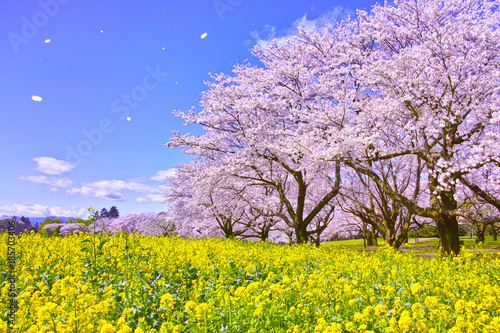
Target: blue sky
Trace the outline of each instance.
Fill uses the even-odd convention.
[[[170,150],[164,146],[174,130],[194,132],[199,129],[182,127],[182,121],[171,114],[173,110],[199,107],[200,93],[206,89],[203,82],[210,79],[208,73],[230,72],[235,63],[246,59],[255,64],[259,63],[250,53],[255,44],[265,45],[269,40],[295,34],[298,25],[310,28],[365,8],[369,10],[376,1],[281,1],[245,0],[169,1],[165,0],[135,1],[23,0],[2,2],[0,14],[0,143],[0,215],[48,216],[53,215],[86,217],[86,207],[107,208],[116,205],[122,215],[137,212],[159,212],[167,208],[162,202],[166,188],[165,176],[171,174],[174,165],[192,159],[178,150]]]

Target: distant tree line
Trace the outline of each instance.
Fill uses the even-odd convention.
[[[119,212],[116,206],[112,206],[109,210],[109,211],[105,208],[103,208],[99,211],[96,210],[91,218],[98,220],[104,218],[113,218],[111,219],[118,218],[119,216]]]
[[[11,225],[12,221],[14,222],[15,234],[18,235],[23,232],[29,232],[32,230],[36,232],[38,229],[38,225],[32,225],[31,221],[26,217],[22,216],[18,222],[17,217],[13,216],[15,217],[8,218],[1,220],[0,221],[0,232],[7,232],[10,225]]]
[[[0,232],[7,232],[12,220],[15,224],[15,234],[18,235],[23,232],[28,232],[32,231],[37,232],[41,231],[46,225],[55,224],[68,224],[75,223],[77,224],[85,222],[85,219],[77,218],[72,218],[65,222],[60,220],[59,218],[48,217],[41,223],[32,224],[32,223],[28,217],[23,216],[19,218],[15,216],[1,220],[0,221]],[[111,219],[115,219],[119,217],[119,212],[116,206],[112,206],[109,211],[104,207],[100,212],[96,211],[95,215],[91,217],[97,220],[107,218]]]

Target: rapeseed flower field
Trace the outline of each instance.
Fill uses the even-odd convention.
[[[321,248],[305,245],[285,246],[262,242],[255,243],[236,240],[197,239],[129,234],[94,236],[90,234],[50,237],[32,233],[22,235],[16,243],[17,309],[14,332],[101,332],[105,333],[152,332],[366,332],[500,332],[500,255],[492,253],[465,253],[457,257],[420,258],[414,253],[401,253],[388,248],[382,248],[373,253]],[[6,332],[9,281],[1,273],[0,332]],[[7,233],[0,236],[1,266],[7,267]]]

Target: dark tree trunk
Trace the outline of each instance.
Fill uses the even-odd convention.
[[[392,228],[388,234],[384,235],[384,239],[387,244],[395,249],[399,249],[401,245],[402,245],[408,241],[408,229],[406,225],[405,227],[401,228],[400,234],[398,235],[395,234],[395,230]]]
[[[372,234],[370,231],[368,234],[367,232],[366,241],[366,246],[368,247],[373,246],[373,238],[371,234]]]
[[[431,196],[431,205],[437,212],[435,220],[440,240],[440,246],[443,253],[458,255],[460,251],[459,228],[457,216],[449,214],[456,211],[458,205],[454,197],[454,189],[447,191],[443,191],[439,193],[439,196]],[[433,192],[436,187],[433,186],[429,188]]]
[[[367,248],[368,244],[367,239],[368,239],[368,235],[367,226],[363,221],[362,226],[362,232],[364,248]]]
[[[497,241],[497,238],[498,230],[499,229],[495,228],[495,223],[493,223],[489,226],[491,226],[493,238],[493,241]]]
[[[458,223],[455,216],[451,216],[444,214],[440,214],[440,218],[437,222],[438,229],[439,233],[440,243],[442,251],[448,254],[452,254],[458,255],[460,251]]]
[[[297,227],[295,229],[296,235],[296,239],[298,244],[305,243],[308,241],[309,237],[309,233],[308,233],[304,222],[302,221],[301,221],[297,223]]]
[[[320,234],[317,234],[316,238],[315,238],[314,242],[317,248],[318,247],[320,246]]]
[[[387,234],[385,235],[384,236],[384,240],[386,244],[392,247],[394,247],[396,241],[394,236]]]
[[[475,242],[478,243],[484,243],[485,239],[486,224],[481,224],[476,227],[476,237]]]
[[[267,228],[267,227],[263,229],[260,236],[262,241],[266,241],[270,238],[269,237],[270,228]]]
[[[377,238],[375,232],[372,231],[368,233],[367,238],[367,246],[378,246]]]

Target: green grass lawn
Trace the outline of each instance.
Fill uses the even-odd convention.
[[[349,249],[360,249],[364,248],[364,243],[363,239],[353,239],[351,240],[346,240],[326,242],[322,243],[322,247],[343,247]],[[409,242],[412,247],[430,247],[435,248],[438,246],[439,240],[435,238],[425,241],[420,241],[415,244],[414,242],[414,238],[409,238]],[[482,247],[486,249],[500,249],[500,240],[494,241],[492,236],[485,236],[485,242]],[[479,245],[475,242],[475,238],[470,238],[470,236],[464,236],[459,238],[464,241],[464,246],[467,248],[479,248]],[[379,238],[378,241],[378,245],[382,247],[385,243],[384,240]]]
[[[485,241],[483,245],[482,243],[482,247],[486,249],[500,249],[500,240],[494,241],[492,236],[485,236]],[[475,238],[470,238],[470,236],[464,236],[459,238],[464,241],[464,246],[467,248],[480,248],[481,246],[477,243],[476,242]],[[431,240],[417,243],[415,246],[424,247],[437,247],[439,242],[440,241],[436,238]]]
[[[342,247],[351,249],[364,248],[364,240],[362,239],[353,239],[349,240],[345,240],[326,242],[322,243],[323,248],[324,247]],[[383,246],[385,243],[383,239],[379,238],[377,241],[379,246]]]

